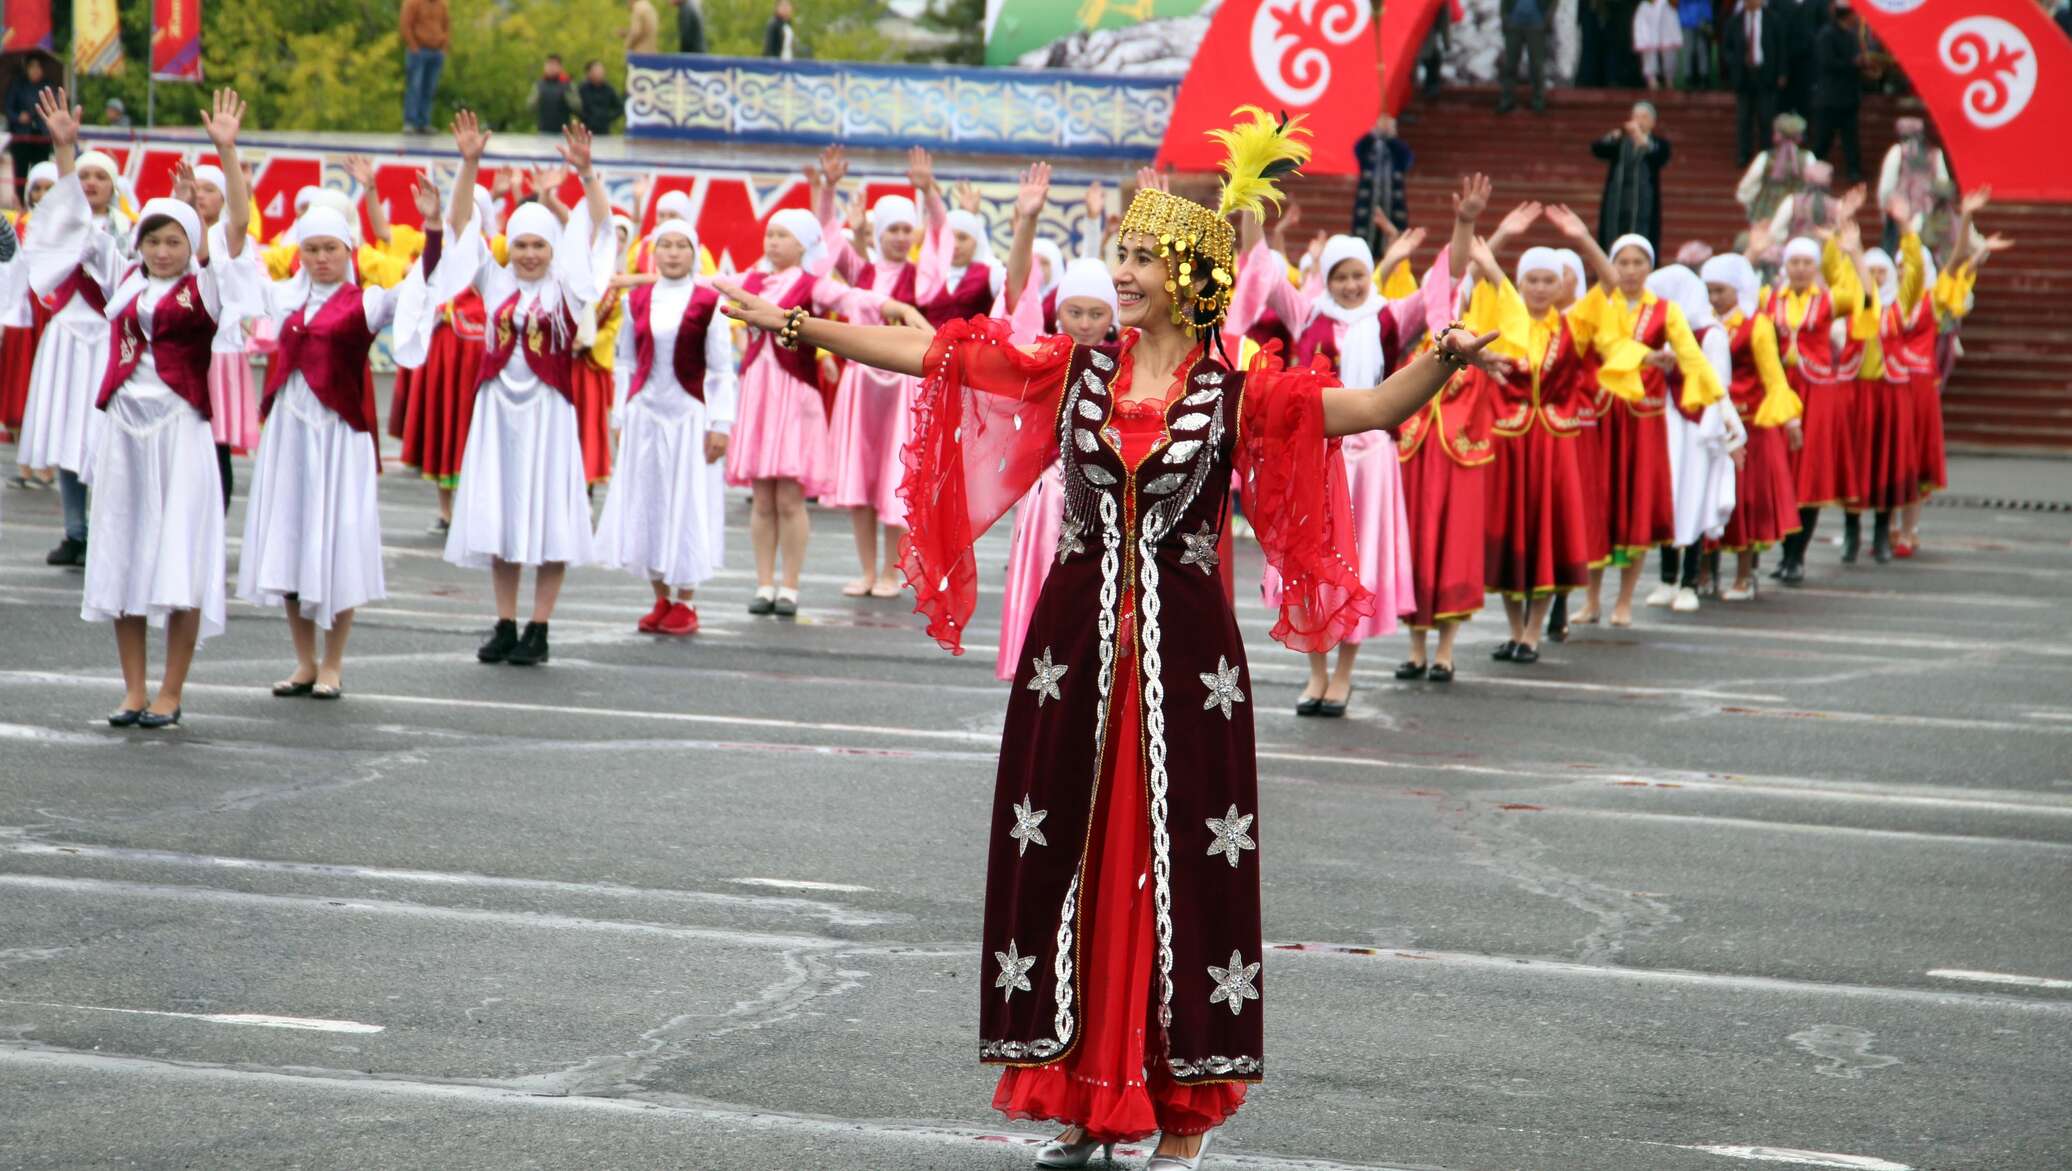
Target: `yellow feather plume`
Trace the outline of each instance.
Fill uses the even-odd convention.
[[[1226,176],[1218,209],[1218,217],[1227,217],[1241,211],[1262,214],[1267,200],[1279,208],[1283,196],[1275,181],[1279,176],[1296,173],[1311,154],[1308,144],[1296,140],[1297,135],[1308,137],[1309,131],[1302,127],[1303,116],[1278,119],[1260,107],[1245,105],[1233,110],[1233,117],[1250,117],[1231,128],[1209,132],[1225,148],[1226,157],[1220,165]]]

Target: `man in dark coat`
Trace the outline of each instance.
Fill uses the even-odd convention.
[[[536,114],[536,129],[543,134],[558,135],[571,119],[575,89],[573,81],[565,72],[558,54],[549,54],[545,59],[542,74],[528,98],[528,104],[534,107]]]
[[[1833,160],[1829,150],[1836,136],[1840,137],[1847,184],[1854,185],[1864,179],[1859,136],[1859,112],[1862,83],[1862,48],[1857,19],[1849,0],[1835,0],[1834,20],[1820,31],[1816,40],[1811,148],[1818,157]]]
[[[1721,61],[1736,96],[1737,164],[1744,167],[1767,142],[1786,76],[1786,30],[1783,22],[1764,6],[1763,0],[1744,0],[1721,20]]]
[[[1781,94],[1779,108],[1811,118],[1817,71],[1816,42],[1821,31],[1829,25],[1829,0],[1774,0],[1768,10],[1776,15],[1786,35],[1786,83]]]
[[[1629,232],[1644,236],[1661,255],[1661,228],[1660,171],[1671,159],[1671,144],[1654,133],[1657,113],[1650,103],[1638,101],[1625,125],[1592,143],[1592,153],[1610,163],[1599,213],[1598,236],[1600,246],[1609,249],[1613,241]]]
[[[586,63],[585,80],[578,86],[579,116],[585,127],[594,135],[610,134],[613,123],[623,112],[621,100],[617,92],[609,83],[603,63],[597,59]]]
[[[1374,130],[1356,142],[1355,153],[1360,170],[1349,234],[1366,238],[1376,257],[1383,251],[1383,234],[1376,223],[1377,217],[1385,217],[1398,231],[1408,227],[1406,176],[1413,163],[1412,149],[1396,136],[1397,125],[1394,118],[1384,113],[1377,119]]]

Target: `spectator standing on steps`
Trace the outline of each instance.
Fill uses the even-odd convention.
[[[1898,137],[1882,160],[1876,195],[1880,209],[1890,209],[1896,196],[1917,213],[1934,210],[1940,201],[1938,193],[1953,189],[1943,150],[1929,141],[1926,121],[1918,117],[1903,117],[1896,120],[1894,128]],[[1905,226],[1897,224],[1887,213],[1882,243],[1888,253],[1895,251]]]
[[[1811,145],[1815,154],[1832,162],[1834,156],[1829,153],[1837,135],[1840,139],[1846,184],[1853,185],[1864,180],[1859,135],[1859,114],[1863,60],[1856,16],[1849,0],[1835,0],[1834,19],[1819,31],[1816,42]]]
[[[559,54],[549,54],[545,59],[542,75],[536,82],[528,99],[528,105],[536,109],[536,129],[543,134],[558,134],[570,122],[574,109],[575,90],[573,79],[564,71]]]
[[[603,61],[594,59],[586,63],[585,79],[578,88],[580,119],[593,136],[610,134],[612,125],[622,112],[622,103],[617,91],[609,84]]]
[[[1765,6],[1763,0],[1745,0],[1726,18],[1721,37],[1721,61],[1736,96],[1737,163],[1746,167],[1766,135],[1777,112],[1779,95],[1786,81],[1786,28]]]
[[[1501,89],[1497,113],[1508,113],[1516,108],[1514,93],[1521,54],[1528,59],[1532,109],[1536,112],[1545,112],[1546,80],[1545,69],[1549,40],[1548,0],[1500,0],[1503,42],[1499,68]]]
[[[1381,233],[1375,222],[1377,216],[1385,217],[1398,231],[1409,227],[1407,207],[1407,174],[1413,163],[1412,149],[1396,136],[1397,126],[1393,117],[1383,112],[1377,119],[1373,130],[1355,143],[1355,156],[1360,170],[1349,234],[1368,240],[1375,255],[1382,253]]]
[[[1713,64],[1713,49],[1717,39],[1714,24],[1714,6],[1711,0],[1682,0],[1678,12],[1683,40],[1679,68],[1685,89],[1704,90],[1715,89],[1717,84]]]
[[[1817,73],[1816,42],[1820,33],[1829,23],[1829,0],[1775,0],[1768,8],[1778,17],[1786,36],[1785,84],[1780,100],[1780,109],[1810,117],[1812,113],[1814,84]]]
[[[1604,248],[1625,234],[1637,234],[1646,239],[1656,255],[1660,255],[1661,211],[1659,174],[1672,158],[1670,142],[1654,134],[1657,117],[1655,108],[1649,102],[1636,102],[1626,124],[1592,143],[1592,153],[1610,163],[1600,208],[1597,234]]]
[[[401,38],[406,50],[406,67],[404,109],[404,128],[406,132],[429,133],[434,98],[450,38],[450,16],[446,0],[403,0],[399,16]]]
[[[650,54],[659,52],[659,20],[657,11],[651,0],[629,0],[629,23],[620,33],[627,55]]]
[[[1773,118],[1771,146],[1749,162],[1736,191],[1736,199],[1745,208],[1749,223],[1767,223],[1783,201],[1803,187],[1804,163],[1814,157],[1804,146],[1806,122],[1796,114],[1780,113]]]
[[[1422,91],[1426,97],[1436,96],[1441,89],[1443,62],[1450,45],[1450,27],[1460,22],[1463,16],[1460,0],[1443,0],[1435,8],[1433,18],[1421,47],[1417,64],[1422,71]]]
[[[1683,44],[1683,31],[1676,0],[1645,0],[1635,8],[1632,24],[1632,40],[1646,86],[1650,90],[1675,87],[1676,74]],[[1703,0],[1685,0],[1686,4],[1694,6]]]
[[[796,51],[796,35],[792,25],[794,10],[791,0],[777,0],[770,21],[766,27],[763,57],[788,61],[794,59]]]
[[[701,0],[673,0],[677,9],[678,52],[701,54],[707,52]]]

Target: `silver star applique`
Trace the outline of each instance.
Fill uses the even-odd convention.
[[[1061,565],[1071,556],[1084,553],[1086,549],[1080,525],[1076,523],[1069,523],[1061,528],[1056,551],[1057,560]]]
[[[1047,816],[1047,811],[1034,809],[1032,799],[1025,795],[1024,802],[1014,804],[1013,808],[1017,822],[1008,835],[1019,843],[1018,856],[1024,855],[1030,844],[1047,846],[1047,840],[1038,826]]]
[[[1224,818],[1209,818],[1204,821],[1214,837],[1206,853],[1212,856],[1221,852],[1233,868],[1238,865],[1240,853],[1245,850],[1256,850],[1256,842],[1247,834],[1255,819],[1253,814],[1241,815],[1233,803]]]
[[[1185,548],[1180,558],[1181,566],[1198,565],[1206,575],[1213,575],[1219,563],[1217,552],[1218,536],[1207,522],[1203,521],[1198,533],[1181,535]]]
[[[1003,1001],[1010,999],[1014,991],[1034,991],[1027,974],[1036,962],[1036,956],[1020,956],[1017,951],[1017,945],[1011,940],[1009,949],[1005,952],[995,952],[996,961],[1001,965],[1001,971],[993,987],[1004,989]],[[1257,994],[1255,990],[1252,994],[1256,999]],[[1233,963],[1237,960],[1234,954]]]
[[[1203,711],[1220,707],[1226,720],[1232,718],[1232,704],[1245,702],[1245,696],[1238,684],[1241,668],[1229,665],[1226,656],[1219,656],[1218,666],[1214,673],[1200,673],[1199,678],[1210,691],[1203,704]]]
[[[1261,998],[1253,982],[1260,970],[1260,963],[1243,964],[1240,951],[1233,951],[1228,968],[1209,966],[1208,971],[1217,986],[1210,996],[1210,1004],[1227,1003],[1233,1016],[1240,1015],[1244,999],[1257,1000]]]
[[[1046,698],[1062,700],[1059,682],[1069,669],[1067,665],[1052,663],[1052,648],[1046,647],[1040,656],[1032,659],[1033,676],[1026,685],[1027,689],[1038,693],[1038,706],[1041,707]]]

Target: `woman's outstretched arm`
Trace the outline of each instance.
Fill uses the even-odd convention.
[[[830,321],[807,314],[801,317],[797,336],[800,344],[813,346],[868,367],[920,377],[933,339],[932,333],[901,326],[861,326]],[[780,333],[787,323],[788,313],[773,303],[747,292],[736,280],[716,279],[713,285],[730,300],[721,307],[727,316],[774,335]]]

